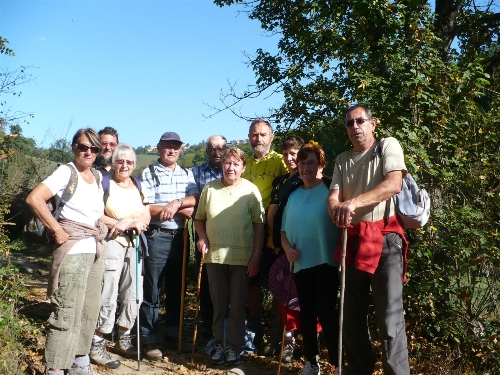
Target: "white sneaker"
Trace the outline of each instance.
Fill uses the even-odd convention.
[[[320,373],[320,366],[318,362],[317,366],[315,365],[310,365],[312,364],[308,361],[306,361],[304,368],[299,371],[298,374],[301,375],[319,375]]]

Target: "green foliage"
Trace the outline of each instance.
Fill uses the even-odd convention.
[[[377,137],[393,136],[399,139],[404,149],[407,168],[432,195],[433,209],[430,223],[421,230],[407,232],[410,243],[408,283],[405,289],[409,333],[420,345],[411,345],[414,357],[420,357],[425,345],[426,357],[441,358],[445,351],[454,358],[457,368],[473,368],[475,372],[500,372],[500,357],[497,344],[500,316],[498,295],[500,283],[498,276],[500,261],[498,237],[500,198],[498,145],[500,141],[500,123],[498,78],[500,15],[492,2],[475,3],[469,0],[457,2],[437,0],[434,8],[427,2],[406,1],[392,2],[360,0],[345,2],[326,0],[302,0],[291,2],[283,0],[215,0],[216,5],[241,5],[251,18],[259,21],[264,30],[280,36],[275,55],[260,49],[248,60],[256,75],[256,83],[240,94],[233,91],[222,97],[227,109],[247,97],[279,91],[284,97],[284,104],[272,111],[271,120],[278,125],[278,133],[296,132],[306,140],[313,139],[322,144],[330,158],[350,147],[342,119],[347,108],[356,102],[370,106],[378,122]]]

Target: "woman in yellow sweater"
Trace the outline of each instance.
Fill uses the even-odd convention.
[[[237,148],[227,149],[223,157],[223,177],[208,183],[202,191],[196,215],[195,225],[199,238],[197,248],[204,255],[208,274],[210,295],[214,306],[214,318],[212,327],[216,341],[216,345],[212,353],[212,364],[238,364],[240,360],[239,355],[243,347],[245,330],[245,310],[247,297],[248,279],[258,273],[264,237],[264,210],[259,189],[252,183],[240,177],[246,167],[246,158],[244,152]],[[224,349],[224,320],[228,310],[226,345]]]

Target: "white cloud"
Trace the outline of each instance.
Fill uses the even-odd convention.
[[[46,37],[43,36],[35,38],[34,42],[35,41],[36,42],[44,42],[48,39]]]

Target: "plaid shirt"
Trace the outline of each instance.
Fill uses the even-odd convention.
[[[152,176],[149,167],[144,169],[141,176],[142,189],[146,203],[162,206],[166,205],[174,200],[179,199],[199,193],[191,171],[183,168],[176,164],[174,171],[164,166],[157,161],[154,165],[154,169],[161,185],[157,186],[157,181]],[[170,229],[176,229],[183,228],[184,224],[184,215],[180,214],[176,214],[173,221],[161,221],[156,218],[151,218],[151,225],[155,225]]]
[[[192,167],[191,170],[193,174],[195,182],[198,188],[200,195],[205,185],[209,182],[223,177],[222,168],[217,171],[211,165],[208,161],[200,165]]]

